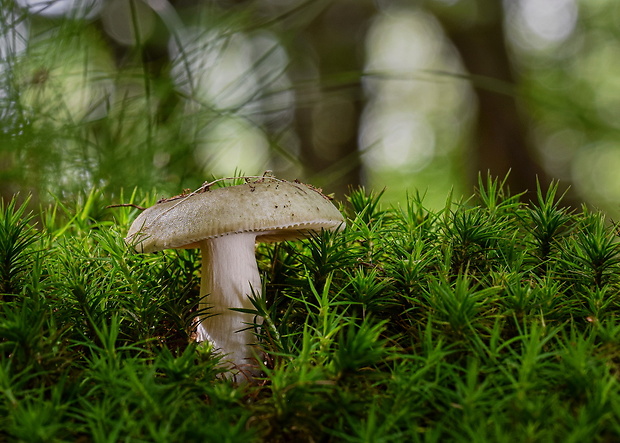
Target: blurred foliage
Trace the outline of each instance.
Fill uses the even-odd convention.
[[[619,6],[611,0],[514,1],[489,9],[489,0],[427,0],[418,2],[357,0],[285,1],[277,0],[213,1],[95,0],[0,0],[0,195],[32,194],[31,202],[50,202],[53,195],[68,199],[86,195],[93,186],[116,198],[122,189],[142,188],[170,195],[184,188],[195,188],[212,176],[232,175],[234,169],[257,175],[268,169],[285,178],[301,178],[343,196],[348,184],[364,183],[376,189],[386,188],[385,199],[404,202],[406,194],[419,188],[433,207],[440,207],[449,189],[462,196],[489,162],[480,156],[481,140],[475,129],[482,91],[507,98],[506,106],[516,105],[522,144],[510,149],[532,160],[529,166],[507,164],[515,178],[526,176],[531,184],[538,172],[545,189],[550,177],[573,186],[564,202],[588,201],[616,216],[619,196],[616,107],[620,93],[615,77]],[[471,56],[457,40],[468,32],[473,41],[489,22],[504,24],[492,40],[505,43],[498,53],[476,50],[483,67],[504,64],[512,78],[467,71]],[[485,130],[501,132],[511,125],[498,116]]]

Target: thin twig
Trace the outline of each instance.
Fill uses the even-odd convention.
[[[106,210],[108,208],[127,207],[132,207],[138,209],[142,211],[146,209],[147,208],[138,205],[129,203],[124,203],[126,204],[117,204],[109,205],[105,206]]]

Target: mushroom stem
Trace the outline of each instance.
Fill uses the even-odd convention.
[[[200,322],[197,331],[197,341],[210,341],[218,352],[225,354],[224,360],[230,367],[242,369],[253,364],[253,354],[251,345],[255,340],[250,326],[254,320],[253,315],[235,311],[230,309],[252,309],[253,306],[248,296],[252,294],[261,294],[261,282],[255,255],[255,247],[256,233],[249,232],[223,236],[201,242],[202,261],[200,301],[199,308],[202,312],[199,317]]]

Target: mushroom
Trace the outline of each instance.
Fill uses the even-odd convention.
[[[254,319],[253,315],[239,310],[253,309],[248,295],[261,293],[261,281],[255,255],[255,243],[297,239],[322,230],[336,230],[345,223],[342,214],[319,190],[301,183],[284,181],[273,178],[265,178],[254,182],[210,190],[207,185],[201,192],[162,201],[142,212],[130,227],[126,240],[139,252],[153,252],[171,248],[200,248],[202,256],[201,283],[197,336],[196,341],[209,341],[218,352],[225,354],[226,367],[244,372],[244,368],[251,367],[253,354],[251,345],[255,342],[251,328]]]

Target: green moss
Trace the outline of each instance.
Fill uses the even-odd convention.
[[[260,345],[264,353],[264,379],[238,387],[226,380],[209,348],[191,343],[190,331],[199,293],[198,252],[187,250],[144,255],[129,252],[122,237],[138,210],[133,207],[106,207],[105,197],[95,191],[71,208],[59,202],[32,215],[13,202],[0,207],[0,439],[11,441],[374,441],[613,441],[620,438],[620,324],[619,271],[617,226],[598,213],[565,210],[557,201],[554,187],[529,205],[505,193],[501,181],[481,182],[477,195],[465,202],[451,202],[439,211],[427,210],[420,195],[411,196],[404,207],[382,207],[380,194],[354,189],[342,208],[348,219],[344,233],[322,233],[305,241],[260,246],[257,253],[266,290],[254,301]],[[130,203],[151,204],[133,193]]]

